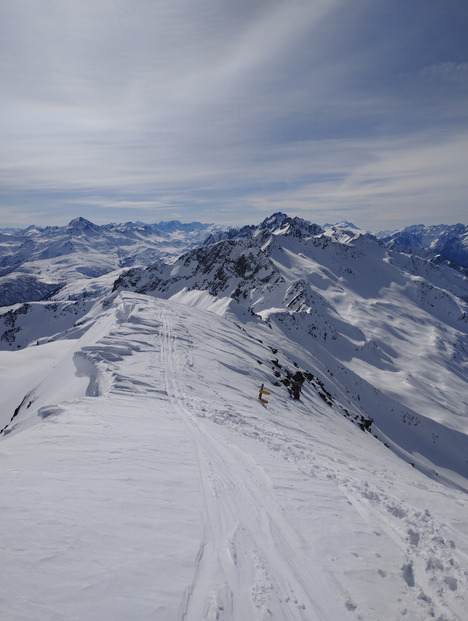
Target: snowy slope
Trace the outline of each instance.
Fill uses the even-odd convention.
[[[175,221],[153,225],[138,223],[113,224],[98,226],[83,218],[76,218],[65,227],[30,227],[5,234],[0,231],[0,307],[22,302],[38,301],[55,290],[78,279],[97,277],[122,267],[152,263],[158,260],[172,260],[194,245],[201,243],[206,236],[220,228],[214,225],[195,223],[185,224]]]
[[[290,226],[286,219],[270,230],[256,229],[250,237],[241,236],[194,249],[169,266],[157,266],[131,270],[116,281],[115,289],[126,288],[208,308],[211,299],[214,312],[239,314],[240,319],[252,313],[281,331],[284,336],[304,346],[336,373],[352,372],[391,400],[384,407],[394,412],[393,400],[406,408],[401,417],[407,421],[428,417],[465,434],[468,430],[466,414],[468,407],[468,280],[454,270],[414,257],[388,250],[371,235],[359,235],[350,243],[344,243],[322,234],[311,234],[310,227]],[[194,295],[195,290],[209,293],[210,297]]]
[[[360,236],[367,233],[349,221],[343,221],[335,224],[326,224],[322,226],[326,235],[331,238],[344,243],[349,243],[351,242]]]
[[[126,620],[279,619],[291,620],[464,619],[468,603],[468,542],[466,493],[421,473],[352,421],[363,413],[360,402],[347,397],[345,387],[308,348],[287,338],[281,330],[253,317],[242,323],[184,304],[126,291],[97,306],[82,320],[83,335],[17,351],[0,353],[0,364],[9,370],[9,401],[18,405],[0,440],[3,501],[1,543],[4,570],[0,598],[3,617],[12,621],[32,619]],[[299,399],[292,398],[284,381],[286,370],[311,374],[302,386]],[[271,393],[265,406],[256,399],[262,382]]]
[[[278,212],[259,224],[212,234],[205,243],[166,263],[159,259],[149,267],[120,268],[95,277],[72,270],[99,264],[103,228],[79,220],[78,244],[90,245],[88,253],[69,255],[64,264],[67,284],[46,299],[5,307],[0,317],[0,447],[3,526],[0,543],[4,577],[0,590],[1,617],[13,621],[32,619],[123,620],[303,620],[465,620],[468,607],[468,398],[468,282],[462,273],[423,257],[387,248],[381,241],[346,222],[324,228]],[[198,225],[155,224],[182,247],[201,233]],[[130,234],[128,225],[109,225],[112,236]],[[44,232],[31,226],[26,235],[36,241]],[[266,405],[257,400],[262,383],[268,392]]]
[[[16,350],[31,344],[37,344],[45,338],[53,336],[78,324],[80,319],[88,312],[93,304],[93,301],[79,301],[77,302],[36,302],[14,306],[10,308],[0,316],[0,325],[3,329],[0,339],[0,350]]]

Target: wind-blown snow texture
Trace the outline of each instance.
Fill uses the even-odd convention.
[[[468,472],[466,279],[456,270],[387,249],[372,236],[356,234],[344,241],[305,221],[276,214],[262,224],[191,250],[171,265],[129,270],[113,284],[108,274],[87,297],[73,282],[53,300],[14,307],[7,316],[17,340],[0,352],[0,375],[3,379],[0,446],[2,498],[1,556],[4,566],[0,603],[5,619],[168,620],[313,620],[465,619],[468,602]],[[256,399],[262,383],[270,394],[265,405]]]

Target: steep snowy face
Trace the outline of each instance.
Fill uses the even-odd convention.
[[[83,218],[76,218],[64,227],[29,228],[24,230],[16,230],[13,234],[0,236],[0,306],[39,300],[52,291],[78,279],[99,277],[119,268],[140,264],[146,265],[161,260],[171,261],[194,245],[199,243],[209,234],[219,228],[213,225],[204,225],[200,223],[182,224],[177,221],[155,225],[147,225],[139,223],[114,224],[98,226]]]
[[[457,265],[468,269],[468,226],[460,224],[450,226],[446,225],[429,226],[419,225],[411,226],[387,236],[382,237],[382,242],[386,244],[388,248],[425,257],[437,263],[446,263],[457,269]]]

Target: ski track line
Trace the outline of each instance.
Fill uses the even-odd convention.
[[[186,364],[190,364],[188,347],[189,337],[184,338],[185,352],[176,344],[182,339],[173,335],[170,316],[161,308],[162,330],[160,348],[167,393],[173,406],[178,412],[196,446],[200,475],[200,485],[204,501],[204,537],[196,559],[194,576],[183,597],[179,611],[179,621],[219,620],[228,621],[251,619],[283,619],[287,621],[325,621],[330,618],[320,604],[315,585],[318,576],[311,575],[300,549],[300,538],[286,522],[265,480],[244,453],[219,437],[213,438],[202,426],[186,405],[183,389],[182,370]]]

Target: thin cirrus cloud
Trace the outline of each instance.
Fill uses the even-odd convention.
[[[0,2],[0,76],[3,82],[0,103],[0,225],[60,223],[80,214],[100,222],[135,219],[154,221],[164,217],[238,223],[255,220],[279,209],[320,221],[347,218],[366,228],[386,228],[416,221],[439,222],[442,205],[444,217],[449,222],[464,220],[467,190],[463,164],[467,154],[468,45],[465,41],[468,9],[458,0],[445,4],[431,0],[423,3],[328,0],[269,0],[229,2],[223,0],[127,1],[111,0],[18,0],[14,3]]]

